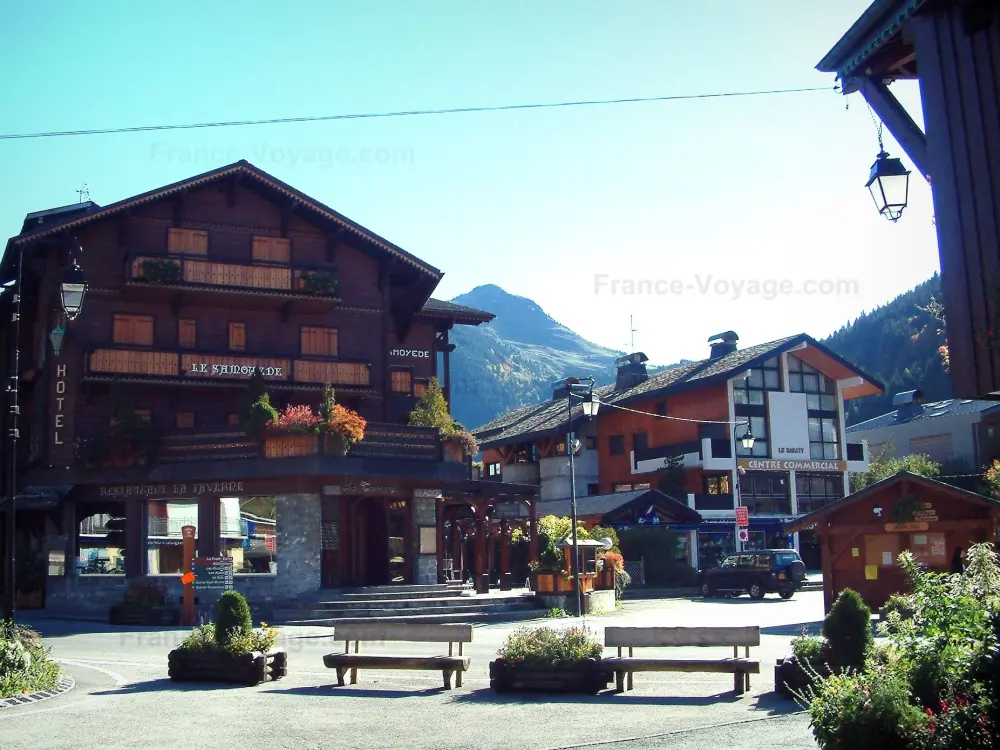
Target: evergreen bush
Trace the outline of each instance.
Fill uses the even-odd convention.
[[[830,646],[832,666],[839,671],[863,669],[865,663],[865,659],[874,641],[871,623],[871,612],[858,593],[850,588],[841,591],[826,617],[823,626],[823,634]]]
[[[215,610],[215,638],[220,647],[226,648],[232,639],[242,634],[250,633],[253,629],[251,612],[245,597],[237,591],[225,591],[217,603]]]

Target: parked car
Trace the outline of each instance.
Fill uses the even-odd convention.
[[[719,566],[699,572],[703,597],[712,597],[722,593],[739,595],[745,592],[753,599],[759,600],[769,593],[777,593],[784,599],[790,599],[803,584],[806,574],[806,568],[797,551],[786,549],[772,550],[756,550],[727,556]]]

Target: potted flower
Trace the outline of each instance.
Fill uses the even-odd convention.
[[[357,412],[336,403],[334,392],[330,383],[325,383],[324,392],[319,411],[319,428],[324,437],[324,453],[340,456],[345,456],[352,446],[364,439],[367,422]]]
[[[465,430],[461,424],[452,418],[438,378],[431,378],[425,394],[418,399],[409,416],[408,425],[416,427],[438,428],[442,443],[443,460],[451,462],[464,462],[468,457],[476,455],[479,450],[477,442],[472,434]]]
[[[463,463],[468,457],[476,455],[479,450],[478,444],[474,436],[469,432],[463,429],[454,429],[450,431],[442,431],[444,461]]]
[[[578,627],[559,630],[549,627],[521,628],[509,635],[489,666],[492,689],[497,692],[528,691],[595,694],[607,688],[613,674],[601,662],[602,646],[593,633]]]
[[[319,452],[318,434],[320,420],[309,405],[289,405],[279,413],[275,419],[267,425],[265,448],[265,456],[269,458],[293,456],[314,455]]]
[[[287,652],[276,646],[278,634],[276,629],[263,623],[259,629],[253,628],[250,610],[245,598],[236,591],[227,591],[220,597],[215,610],[215,623],[205,624],[194,629],[179,646],[168,654],[169,676],[173,681],[197,681],[230,682],[252,686],[266,681],[279,679],[287,674]]]

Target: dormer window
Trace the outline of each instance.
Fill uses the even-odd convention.
[[[734,382],[734,404],[758,405],[763,406],[765,402],[764,391],[776,391],[781,390],[781,383],[779,361],[776,356],[765,361],[758,366],[749,370],[749,375],[744,378],[737,378]]]

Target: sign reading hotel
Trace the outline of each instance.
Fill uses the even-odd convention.
[[[774,459],[738,459],[738,465],[742,468],[753,471],[819,471],[842,472],[847,470],[847,462],[832,460],[796,460]]]
[[[195,378],[233,378],[248,379],[252,376],[255,369],[259,368],[264,378],[274,380],[288,380],[290,376],[290,362],[286,359],[263,359],[248,357],[218,356],[192,354],[183,354],[181,366],[185,376]]]

